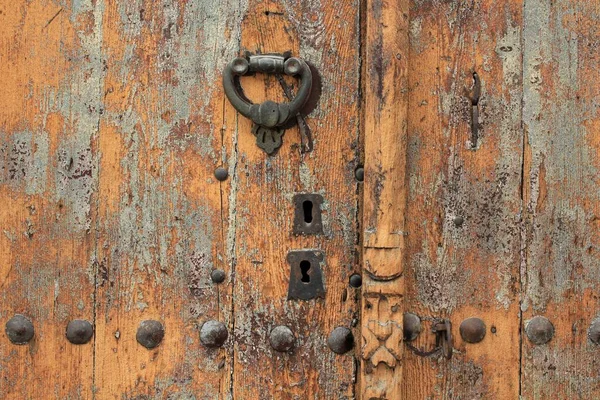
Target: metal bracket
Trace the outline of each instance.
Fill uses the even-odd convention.
[[[316,250],[299,250],[297,251],[290,251],[287,256],[287,260],[290,265],[291,270],[288,293],[288,299],[310,300],[318,297],[325,298],[325,291],[321,266],[324,261],[325,257],[323,252]]]

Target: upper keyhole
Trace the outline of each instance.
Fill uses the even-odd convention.
[[[310,281],[310,277],[308,274],[309,269],[310,271],[311,266],[310,262],[305,260],[300,263],[300,269],[302,274],[301,281],[305,283],[309,283]]]
[[[304,218],[304,222],[308,224],[312,223],[313,219],[313,205],[312,201],[306,199],[303,203]]]

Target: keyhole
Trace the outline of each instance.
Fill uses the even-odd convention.
[[[310,271],[311,265],[309,261],[304,260],[300,263],[300,267],[302,275],[301,280],[304,283],[310,283],[310,277],[308,274],[309,269]]]
[[[312,223],[313,219],[313,205],[312,201],[307,200],[303,202],[304,222],[308,224]]]

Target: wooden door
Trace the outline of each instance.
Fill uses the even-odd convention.
[[[390,0],[211,1],[207,0],[18,0],[0,2],[0,213],[0,318],[5,331],[0,337],[0,399],[594,399],[600,397],[597,356],[600,340],[599,303],[597,153],[600,149],[598,73],[600,2],[565,0],[480,0],[474,1]],[[237,56],[287,52],[310,63],[314,86],[303,116],[308,131],[291,122],[285,131],[281,148],[269,156],[258,146],[251,122],[232,107],[222,87],[224,67]],[[286,91],[297,93],[299,80],[258,73],[239,79],[245,95],[254,102],[288,102]],[[308,284],[320,274],[324,288],[315,299],[287,296],[295,274]],[[299,233],[295,222],[309,213],[323,222],[317,232]],[[312,138],[312,152],[302,146]]]

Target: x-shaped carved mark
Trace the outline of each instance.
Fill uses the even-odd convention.
[[[370,320],[367,325],[367,329],[364,333],[365,344],[363,348],[363,358],[370,361],[373,366],[377,366],[380,363],[385,363],[389,368],[394,368],[397,362],[400,358],[401,352],[400,348],[403,338],[402,326],[394,321],[389,321],[383,322],[374,320]]]

